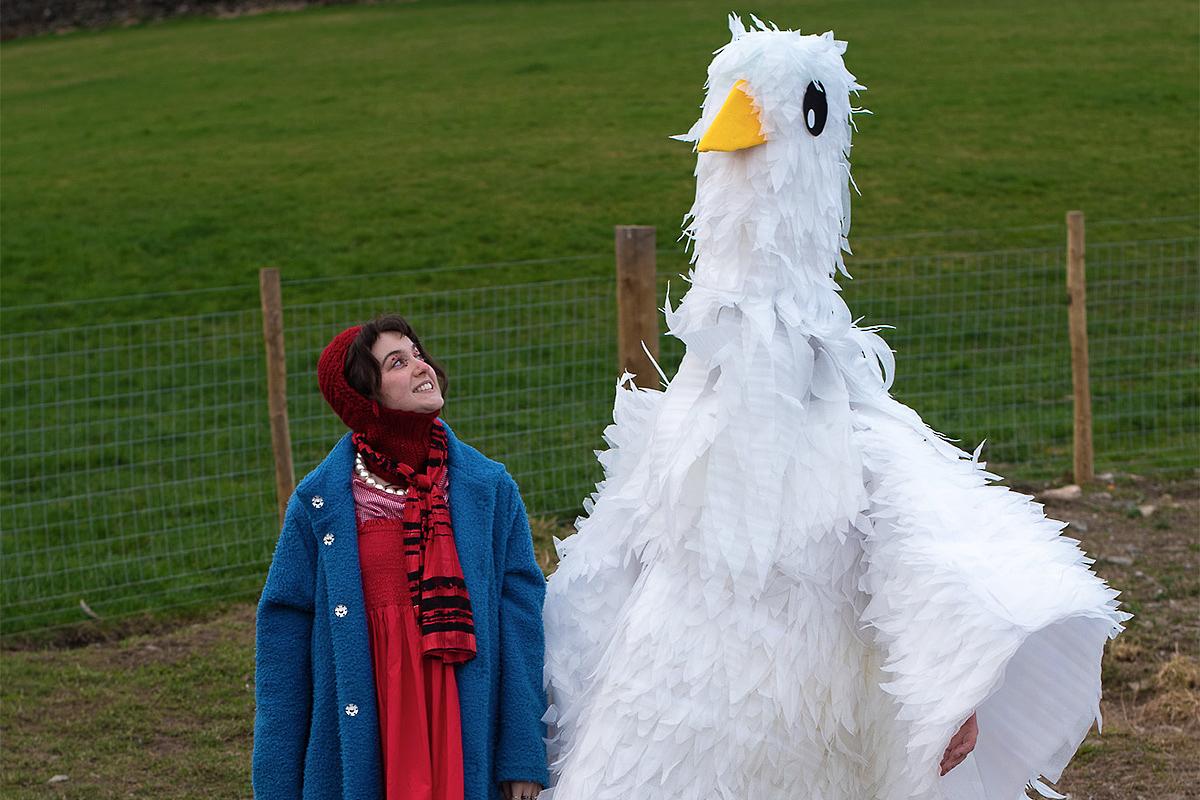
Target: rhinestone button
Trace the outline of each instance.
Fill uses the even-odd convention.
[[[352,703],[346,705],[344,710],[346,715],[352,717],[356,716],[359,711],[358,706]]]
[[[335,607],[334,611],[335,615],[339,618],[343,618],[348,614],[348,610],[347,606],[343,604],[340,604]]]
[[[326,546],[330,546],[334,543],[335,539],[334,535],[331,533],[327,533],[323,538],[323,544]]]
[[[321,509],[324,504],[324,500],[322,496],[318,495],[312,497],[311,502],[312,507],[316,509]]]

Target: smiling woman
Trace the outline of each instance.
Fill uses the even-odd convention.
[[[391,314],[343,331],[323,350],[317,369],[323,397],[351,430],[293,493],[258,610],[253,778],[255,798],[381,798],[401,800],[532,800],[545,782],[542,602],[546,585],[535,559],[526,513],[516,485],[503,467],[457,439],[440,418],[448,378],[404,319]]]

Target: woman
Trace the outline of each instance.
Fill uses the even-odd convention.
[[[426,354],[412,328],[399,316],[385,316],[338,334],[319,357],[318,380],[325,399],[350,430],[294,491],[258,609],[253,785],[256,798],[288,800],[532,800],[545,782],[542,601],[546,584],[534,556],[528,520],[516,485],[503,467],[457,439],[438,417],[447,383],[444,371]]]

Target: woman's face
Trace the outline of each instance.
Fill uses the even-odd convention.
[[[381,377],[379,402],[388,409],[426,413],[438,412],[444,403],[436,374],[408,337],[394,331],[380,333],[370,351],[380,366]]]

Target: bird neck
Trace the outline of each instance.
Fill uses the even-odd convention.
[[[684,233],[694,242],[694,279],[699,283],[730,292],[761,296],[792,292],[800,296],[838,291],[832,276],[845,270],[842,255],[843,246],[842,203],[837,183],[797,169],[779,177],[777,184],[757,152],[745,158],[700,158],[697,168],[697,193]]]

